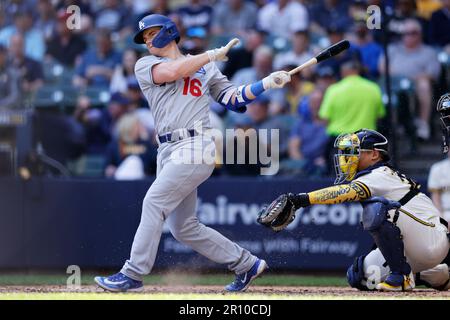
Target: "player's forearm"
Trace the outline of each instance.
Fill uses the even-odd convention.
[[[201,54],[195,55],[187,57],[180,58],[172,61],[166,62],[164,64],[165,71],[169,78],[170,82],[178,80],[189,76],[193,74],[206,64],[210,62],[209,58],[207,53],[203,53]]]
[[[231,89],[220,97],[219,102],[228,109],[233,110],[233,111],[238,108],[243,107],[248,104],[255,100],[257,96],[263,93],[266,89],[264,87],[262,80],[249,85],[238,86],[238,88],[233,88]]]
[[[345,202],[360,201],[364,200],[370,197],[370,190],[364,184],[357,182],[353,182],[349,184],[339,185],[333,186],[308,193],[310,204],[336,204]]]

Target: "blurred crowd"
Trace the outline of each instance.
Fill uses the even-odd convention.
[[[267,92],[250,104],[246,114],[233,114],[212,100],[210,113],[212,126],[223,131],[230,128],[279,129],[280,149],[280,174],[304,176],[320,176],[332,173],[331,154],[335,137],[343,133],[365,128],[389,131],[386,106],[384,79],[387,69],[382,43],[388,40],[389,70],[392,78],[393,102],[402,129],[414,149],[416,141],[428,141],[434,132],[432,112],[435,99],[448,89],[448,56],[450,52],[450,0],[320,0],[316,1],[300,0],[173,0],[1,0],[0,5],[0,109],[32,108],[45,113],[55,107],[66,123],[63,132],[49,131],[56,136],[65,136],[71,143],[64,144],[68,150],[50,154],[80,175],[87,173],[86,164],[96,163],[101,176],[120,179],[122,172],[134,172],[133,178],[141,178],[155,173],[157,147],[152,116],[134,75],[134,64],[142,56],[148,54],[145,47],[133,44],[132,38],[140,18],[151,13],[165,14],[176,22],[181,34],[180,46],[185,54],[196,54],[225,44],[233,37],[239,37],[241,44],[230,52],[228,62],[218,65],[222,72],[237,85],[253,83],[276,70],[290,70],[306,61],[331,44],[347,38],[351,43],[350,50],[293,76],[291,82],[284,88]],[[218,165],[215,175],[256,175],[260,165]],[[66,9],[73,5],[79,6],[81,14],[79,24],[72,28],[72,13]],[[387,32],[368,28],[368,19],[385,25]],[[386,15],[376,11],[370,16],[366,8],[376,4]],[[222,142],[221,147],[238,143],[234,140]],[[270,149],[269,138],[261,142]]]

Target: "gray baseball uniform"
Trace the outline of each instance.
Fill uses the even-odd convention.
[[[174,154],[183,151],[201,151],[207,148],[211,149],[212,139],[199,135],[174,142],[160,144],[158,149],[157,166],[157,176],[147,193],[143,201],[141,220],[133,242],[130,258],[120,272],[136,280],[141,280],[142,276],[150,272],[155,260],[164,222],[166,221],[173,236],[179,241],[189,246],[202,255],[218,263],[228,264],[229,269],[238,274],[247,272],[257,260],[252,254],[216,231],[200,223],[196,215],[197,187],[210,176],[214,168],[214,163],[186,164],[174,160]],[[136,62],[135,73],[141,88],[148,101],[155,120],[155,127],[158,135],[169,133],[177,129],[194,129],[200,120],[203,128],[209,128],[209,110],[210,96],[216,100],[233,86],[221,73],[214,63],[209,63],[189,77],[161,85],[157,85],[153,82],[151,70],[153,66],[169,59],[152,56],[145,56]]]

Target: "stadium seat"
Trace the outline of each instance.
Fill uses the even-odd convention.
[[[64,99],[64,92],[59,85],[47,84],[38,89],[33,99],[33,105],[37,108],[43,108],[60,107]]]
[[[109,88],[101,87],[89,87],[84,90],[80,91],[80,94],[83,94],[89,97],[91,101],[92,106],[99,107],[105,106],[109,101],[110,99],[110,95]]]
[[[291,41],[288,39],[282,37],[270,35],[268,35],[265,42],[266,44],[274,49],[276,53],[289,51],[292,47]]]
[[[73,68],[69,68],[61,64],[53,62],[47,62],[43,64],[43,68],[45,83],[50,84],[55,84],[66,85],[71,83],[73,79],[74,73],[75,73]]]

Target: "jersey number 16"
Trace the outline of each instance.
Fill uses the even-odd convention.
[[[201,88],[202,84],[199,79],[190,79],[190,77],[183,78],[184,80],[183,96],[184,95],[188,95],[188,91],[192,96],[197,97],[201,96],[202,94]]]

